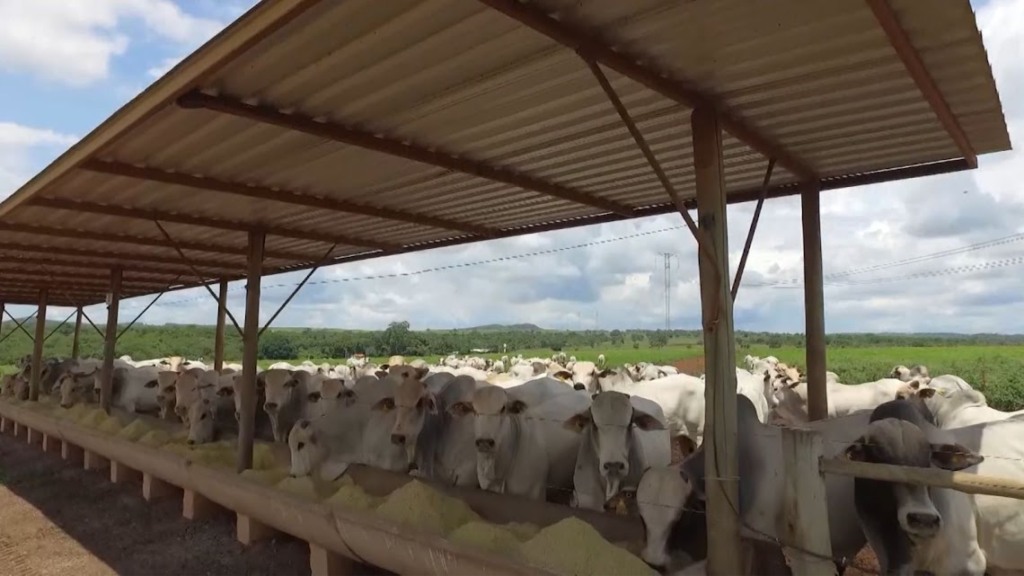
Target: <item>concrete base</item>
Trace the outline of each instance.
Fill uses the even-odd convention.
[[[87,470],[103,470],[109,467],[110,461],[96,453],[84,450],[83,468]]]
[[[217,505],[200,494],[192,490],[185,489],[183,496],[183,515],[186,519],[193,520],[201,520],[209,517],[215,512]]]
[[[42,432],[29,428],[27,431],[26,438],[28,445],[40,445],[42,442]]]
[[[142,479],[142,486],[143,498],[147,501],[172,496],[178,488],[161,480],[149,474],[143,474]]]
[[[14,422],[13,427],[13,434],[15,438],[24,438],[27,434],[27,428],[23,425],[17,422]]]
[[[47,453],[62,453],[62,441],[58,438],[44,434],[42,440],[42,450]]]
[[[141,473],[116,461],[111,461],[110,468],[110,479],[112,483],[137,482],[141,480]]]
[[[256,542],[270,539],[278,532],[274,529],[246,515],[240,514],[236,514],[236,537],[239,542],[247,546]]]
[[[0,434],[7,434],[12,432],[13,428],[13,421],[0,417]]]
[[[350,559],[332,552],[317,545],[309,543],[310,555],[310,564],[311,576],[345,576],[355,574],[355,567],[354,562]]]
[[[63,442],[61,448],[61,456],[63,460],[73,464],[80,464],[83,462],[84,458],[83,450],[79,447],[68,442]]]

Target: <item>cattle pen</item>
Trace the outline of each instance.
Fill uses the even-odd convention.
[[[261,277],[307,269],[309,275],[321,267],[468,243],[660,214],[679,213],[698,245],[706,373],[707,573],[742,574],[741,522],[735,511],[738,473],[735,356],[732,310],[763,201],[800,194],[803,232],[808,412],[813,421],[827,415],[825,325],[819,194],[829,190],[974,169],[979,155],[1011,149],[993,75],[968,0],[781,0],[773,3],[586,0],[453,0],[403,1],[262,0],[118,111],[0,204],[0,306],[37,305],[29,401],[38,400],[47,306],[76,308],[76,337],[87,305],[107,302],[106,330],[86,321],[105,336],[100,405],[109,410],[121,299],[203,286],[218,303],[215,368],[223,364],[223,336],[230,323],[244,338],[237,471],[253,468],[258,339],[280,310],[261,323]],[[185,515],[193,518],[215,503],[238,513],[238,539],[247,543],[277,529],[309,541],[314,575],[344,573],[355,560],[403,573],[540,574],[540,568],[470,551],[366,515],[340,512],[241,482],[237,477],[101,435],[22,406],[0,403],[3,429],[88,467],[109,467],[114,482],[141,475],[145,497],[182,488]],[[1024,497],[1021,483],[820,459],[820,441],[808,433],[786,432],[793,480],[789,548],[794,574],[830,573],[831,549],[822,523],[822,473],[845,474]],[[735,274],[731,274],[726,205],[750,200],[758,203]],[[227,307],[227,282],[246,281],[246,306],[240,323]],[[583,514],[606,534],[638,529],[635,522]],[[487,494],[477,504],[507,518],[513,506]],[[570,513],[539,505],[521,513],[554,518]],[[364,470],[370,484],[401,481]]]

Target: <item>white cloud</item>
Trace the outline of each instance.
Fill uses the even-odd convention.
[[[61,151],[75,142],[77,137],[49,130],[30,127],[8,122],[0,122],[0,198],[4,198],[14,191],[32,175],[32,171],[37,167],[31,156],[34,150],[42,150],[52,153]]]
[[[170,0],[70,0],[58,2],[50,1],[0,0],[0,68],[8,71],[29,73],[53,81],[74,86],[86,85],[109,77],[111,58],[124,54],[131,40],[122,28],[125,20],[140,21],[149,32],[163,39],[192,48],[206,40],[223,27],[222,23],[189,15]]]
[[[147,69],[147,75],[153,79],[157,79],[165,75],[172,68],[180,62],[185,57],[181,56],[174,57],[166,58],[157,65]]]

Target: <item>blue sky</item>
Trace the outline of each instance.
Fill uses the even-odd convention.
[[[696,328],[699,307],[693,239],[679,229],[679,216],[667,216],[432,251],[321,270],[278,320],[278,325],[380,328],[393,320],[409,320],[415,328],[448,328],[496,322],[531,322],[547,327],[660,327],[664,323],[660,252],[671,251],[679,257],[672,273],[672,326]],[[244,0],[0,0],[0,198],[5,197],[153,80],[251,5]],[[983,157],[978,171],[824,194],[822,202],[826,275],[967,246],[1024,232],[1024,193],[1018,183],[1024,170],[1024,155],[1017,151]],[[1024,332],[1024,265],[999,265],[1024,254],[1024,240],[834,279],[825,288],[828,331],[895,331]],[[802,277],[798,200],[784,199],[767,203],[735,311],[737,328],[753,330],[803,331],[802,289],[788,281]],[[1024,0],[973,0],[1014,142],[1020,147],[1024,110]],[[215,304],[202,291],[169,294],[143,318],[145,322],[212,322]],[[476,261],[637,235],[643,236],[452,271],[426,273],[401,279],[350,280],[355,277],[422,270],[445,264]],[[262,314],[267,318],[300,276],[288,275],[266,279]],[[732,256],[735,265],[753,206],[730,206]],[[146,305],[146,298],[125,301],[122,314],[132,316]],[[230,302],[238,317],[242,315],[241,286],[233,286]],[[102,319],[102,306],[89,313]],[[67,314],[55,309],[52,318]]]

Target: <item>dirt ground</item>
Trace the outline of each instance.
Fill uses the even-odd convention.
[[[234,515],[226,512],[205,521],[188,521],[181,517],[181,494],[149,503],[142,500],[140,483],[110,484],[108,473],[90,472],[64,464],[56,455],[47,455],[8,435],[0,436],[0,574],[24,576],[68,575],[83,576],[116,574],[139,575],[302,575],[309,574],[307,543],[285,536],[245,548],[234,539]]]

